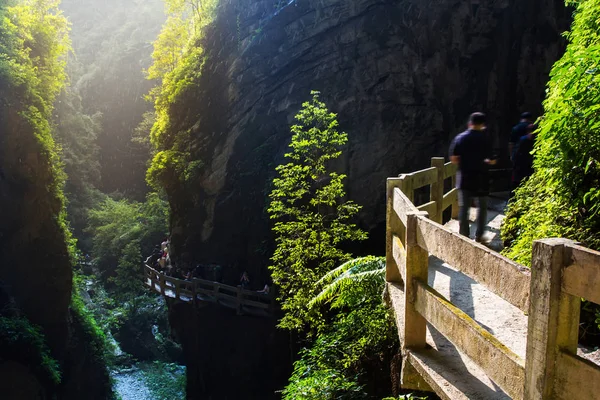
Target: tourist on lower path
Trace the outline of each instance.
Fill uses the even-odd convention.
[[[487,215],[487,196],[489,192],[489,182],[488,167],[496,163],[492,153],[491,141],[486,130],[486,115],[478,112],[471,114],[468,123],[468,129],[454,138],[450,147],[450,161],[458,165],[457,187],[459,191],[459,212],[460,234],[470,237],[469,220],[469,211],[474,199],[477,198],[479,207],[477,219],[476,241],[480,242],[485,241],[484,235]]]

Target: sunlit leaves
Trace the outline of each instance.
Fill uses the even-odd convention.
[[[385,258],[369,256],[348,261],[325,275],[318,283],[319,286],[325,285],[322,291],[309,302],[311,307],[322,306],[327,302],[337,313],[329,324],[322,326],[314,342],[310,347],[300,352],[301,359],[294,363],[294,371],[283,393],[284,400],[301,399],[357,399],[372,398],[365,391],[365,376],[369,370],[387,368],[386,361],[397,352],[399,344],[393,318],[380,297],[384,287]]]
[[[318,310],[308,308],[307,303],[316,293],[316,282],[339,263],[349,259],[351,255],[339,248],[343,242],[366,239],[366,234],[350,221],[361,208],[353,202],[344,200],[345,195],[343,181],[346,176],[330,171],[328,163],[341,155],[341,147],[347,142],[347,135],[337,130],[336,115],[328,111],[325,104],[319,100],[319,92],[312,92],[312,100],[304,103],[302,109],[296,116],[297,124],[291,127],[292,136],[290,146],[291,150],[286,156],[292,161],[276,168],[278,176],[273,181],[273,189],[270,195],[271,201],[268,211],[275,223],[273,227],[277,246],[273,256],[271,269],[274,282],[280,287],[280,298],[285,315],[279,325],[288,329],[299,330],[311,324],[318,324]]]
[[[154,101],[155,109],[155,119],[150,135],[150,140],[156,152],[147,175],[148,182],[155,188],[177,185],[184,185],[195,177],[202,164],[200,161],[193,161],[190,151],[190,129],[177,129],[172,122],[172,114],[186,91],[194,87],[202,73],[205,57],[204,50],[200,45],[206,26],[212,22],[215,12],[219,0],[166,0],[167,21],[154,44],[153,64],[148,71],[148,78],[159,80],[159,86],[153,89],[148,97]],[[194,164],[190,167],[182,167],[181,162]]]
[[[525,264],[530,264],[532,240],[548,237],[566,237],[580,241],[590,247],[600,249],[600,170],[598,163],[600,154],[600,0],[584,0],[570,3],[577,7],[571,31],[567,36],[570,42],[564,55],[553,67],[544,106],[545,112],[541,121],[535,149],[535,173],[517,192],[516,198],[510,205],[502,235],[513,243],[507,254]]]
[[[160,242],[167,232],[168,209],[165,201],[160,198],[156,193],[150,193],[144,203],[125,200],[117,200],[107,197],[99,207],[90,211],[88,229],[93,235],[93,253],[95,257],[94,261],[96,265],[106,278],[110,278],[125,295],[140,287],[141,263],[142,254],[150,254],[153,245]]]

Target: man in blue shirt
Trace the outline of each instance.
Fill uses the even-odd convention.
[[[457,187],[459,191],[459,212],[460,234],[470,237],[469,220],[469,210],[474,198],[477,198],[479,207],[477,220],[476,241],[482,242],[487,218],[487,196],[489,192],[489,184],[488,165],[495,165],[496,161],[493,156],[491,142],[486,131],[486,115],[477,111],[470,116],[467,130],[454,138],[450,147],[450,161],[458,165]]]

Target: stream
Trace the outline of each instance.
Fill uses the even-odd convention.
[[[153,400],[155,399],[146,383],[146,378],[143,372],[139,369],[134,367],[130,369],[115,371],[111,374],[114,380],[114,390],[121,400]]]
[[[128,368],[117,369],[112,371],[111,375],[113,379],[113,389],[119,400],[181,400],[185,399],[185,367],[172,363],[140,362]]]

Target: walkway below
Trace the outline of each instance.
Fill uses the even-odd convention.
[[[196,305],[212,303],[234,310],[240,315],[248,315],[260,317],[272,317],[274,309],[274,295],[261,293],[219,283],[200,279],[184,280],[167,276],[146,265],[144,265],[145,279],[144,284],[155,292],[169,298]]]

